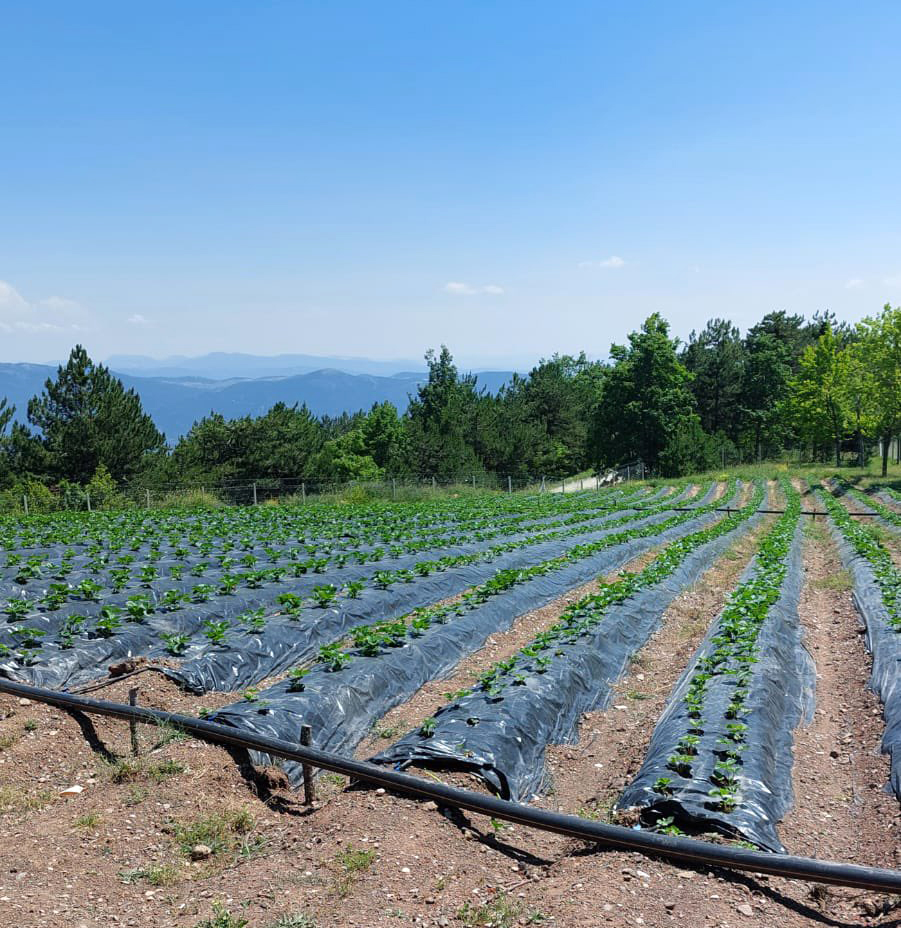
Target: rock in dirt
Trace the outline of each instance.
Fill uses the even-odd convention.
[[[203,860],[212,856],[212,848],[207,845],[201,844],[194,845],[191,850],[191,858],[194,860]]]

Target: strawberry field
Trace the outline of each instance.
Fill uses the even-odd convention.
[[[627,772],[613,809],[637,814],[641,828],[715,832],[769,850],[785,850],[778,826],[793,804],[794,732],[811,721],[817,701],[816,672],[799,612],[804,574],[805,533],[817,511],[848,571],[872,663],[871,685],[881,699],[891,787],[901,797],[901,586],[897,545],[901,507],[890,489],[865,493],[835,478],[813,487],[785,478],[767,481],[724,480],[663,485],[632,485],[585,493],[469,497],[400,504],[277,506],[184,511],[138,510],[44,516],[3,521],[0,561],[0,674],[11,680],[78,693],[121,677],[155,673],[191,695],[217,694],[217,710],[198,710],[213,721],[296,743],[302,724],[311,726],[314,746],[349,756],[362,751],[382,718],[479,656],[499,636],[515,633],[523,616],[551,610],[531,637],[480,667],[474,680],[453,690],[369,755],[379,765],[467,775],[504,798],[538,802],[555,787],[548,751],[578,741],[585,714],[614,711],[620,682],[680,597],[740,545],[749,548],[749,559],[717,612],[696,616],[702,632],[692,656],[682,662],[638,765]],[[294,788],[302,782],[301,768],[283,765]],[[265,755],[251,756],[257,766],[278,763]]]

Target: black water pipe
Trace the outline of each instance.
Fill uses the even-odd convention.
[[[169,724],[205,741],[256,751],[325,769],[403,794],[470,811],[626,851],[631,851],[688,864],[734,869],[893,894],[901,893],[901,871],[826,861],[717,845],[684,837],[664,835],[605,824],[500,799],[471,791],[431,782],[365,762],[271,738],[241,732],[235,728],[169,712],[92,699],[0,679],[0,692],[40,701],[70,711],[84,712],[151,724]]]

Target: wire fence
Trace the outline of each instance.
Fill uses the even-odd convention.
[[[300,504],[337,498],[365,500],[369,499],[406,500],[456,493],[505,492],[562,493],[595,490],[621,482],[643,479],[649,474],[642,462],[636,461],[602,473],[594,472],[563,478],[540,475],[508,475],[485,473],[438,477],[392,476],[375,479],[332,481],[302,477],[262,477],[254,479],[168,483],[133,481],[119,487],[114,493],[92,496],[89,488],[68,489],[64,494],[58,487],[34,487],[31,493],[0,494],[0,513],[6,514],[63,511],[91,511],[114,508],[155,508],[183,505],[214,505],[237,506]]]

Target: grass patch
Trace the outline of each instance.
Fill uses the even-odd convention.
[[[530,925],[546,922],[546,916],[536,910],[526,909],[523,903],[501,893],[493,901],[480,905],[474,905],[467,901],[456,914],[461,923],[468,928],[513,928],[514,925],[521,924]]]
[[[163,865],[155,865],[148,867],[122,871],[118,874],[124,883],[131,884],[142,882],[159,887],[172,885],[180,881],[180,876],[177,868],[168,864]]]
[[[194,928],[245,928],[249,924],[247,920],[239,916],[233,915],[225,909],[221,903],[213,902],[213,913],[208,918],[196,923]]]
[[[84,829],[93,829],[99,826],[102,821],[101,816],[95,812],[90,812],[77,817],[73,823],[73,827]]]
[[[816,519],[812,517],[806,517],[803,528],[805,536],[810,539],[817,542],[824,543],[828,540],[828,534],[826,528],[826,524],[824,519]]]
[[[130,788],[125,799],[125,806],[134,806],[143,802],[148,797],[148,791],[144,786],[135,785]]]
[[[120,784],[146,779],[158,784],[173,776],[185,772],[186,767],[173,759],[155,762],[149,762],[142,758],[120,758],[114,761],[106,762],[110,778],[113,783]]]
[[[253,840],[251,836],[255,825],[254,817],[246,808],[208,815],[188,822],[174,824],[173,831],[176,841],[184,854],[189,856],[196,845],[205,845],[211,849],[213,856],[225,853],[235,852],[242,856],[250,856],[262,846],[262,839]]]
[[[0,736],[0,752],[8,749],[18,742],[20,736],[15,733],[11,733]]]
[[[169,744],[178,743],[189,740],[190,737],[187,732],[177,726],[167,722],[159,722],[154,726],[157,738],[156,742],[151,750],[154,751]]]
[[[268,924],[265,928],[316,928],[315,921],[304,913],[285,914],[279,918],[274,922]]]
[[[357,876],[371,867],[376,857],[375,850],[356,849],[351,846],[335,856],[334,861],[336,868],[340,868],[340,873],[335,885],[335,893],[342,898],[348,894]]]
[[[853,589],[853,577],[849,569],[841,569],[824,577],[813,581],[813,588],[820,590],[829,590],[839,592],[846,592]]]
[[[4,785],[0,790],[0,812],[21,812],[41,809],[52,801],[53,795],[50,790],[40,790],[35,793],[29,793],[19,788]]]

